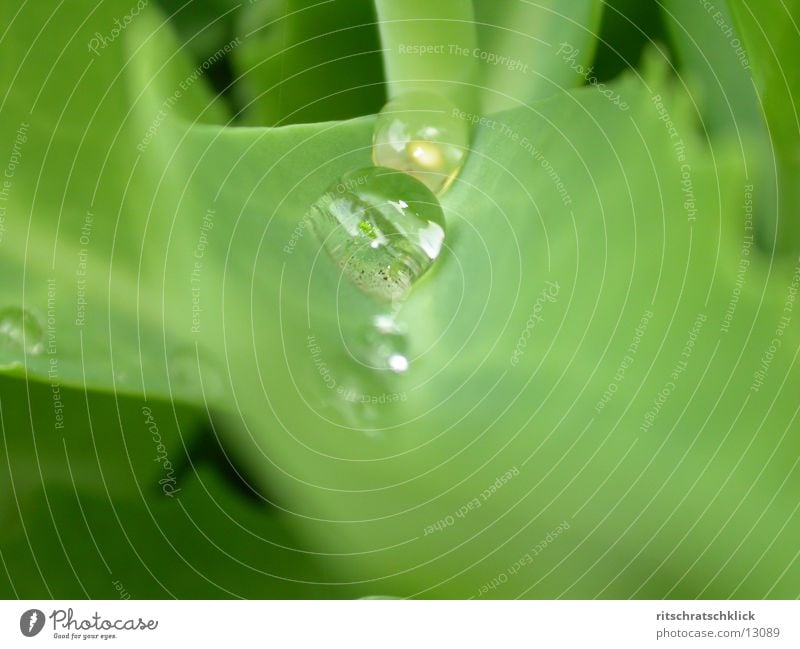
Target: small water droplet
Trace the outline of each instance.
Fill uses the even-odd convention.
[[[44,331],[38,318],[28,310],[14,307],[8,307],[0,310],[0,363],[7,362],[21,362],[26,354],[34,356],[41,354],[44,348]]]
[[[362,362],[371,369],[384,371],[388,370],[401,375],[408,370],[409,366],[407,351],[407,340],[404,327],[398,324],[392,316],[382,314],[375,317],[363,333],[361,346],[364,351]]]
[[[469,128],[466,120],[460,118],[458,109],[444,96],[427,92],[412,92],[398,96],[385,105],[376,121],[373,138],[373,157],[376,165],[397,169],[412,175],[424,183],[436,194],[446,190],[457,175],[464,163],[469,145]]]
[[[428,270],[441,251],[445,234],[445,220],[439,201],[426,186],[406,173],[380,167],[370,167],[345,173],[313,206],[311,221],[312,227],[332,257],[351,281],[364,291],[379,298],[393,300],[402,298],[416,280]]]

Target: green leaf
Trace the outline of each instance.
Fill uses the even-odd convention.
[[[476,19],[479,32],[479,46],[474,53],[480,64],[482,75],[483,98],[482,111],[486,113],[512,108],[555,95],[583,84],[594,76],[589,65],[593,57],[600,23],[603,3],[598,0],[579,0],[571,2],[552,0],[532,2],[528,0],[475,0]]]
[[[749,72],[749,62],[724,1],[706,7],[702,2],[690,3],[671,0],[664,3],[664,18],[679,54],[681,65],[681,77],[690,87],[692,97],[702,113],[706,127],[710,130],[724,130],[733,135],[738,131],[762,127],[763,122],[757,96]]]
[[[272,539],[297,539],[303,553],[325,553],[322,569],[269,549],[263,568],[285,563],[283,578],[357,584],[359,593],[428,597],[793,597],[800,568],[792,539],[797,537],[797,356],[800,340],[789,306],[800,260],[777,262],[748,246],[746,201],[765,189],[748,185],[744,166],[762,164],[759,154],[726,139],[700,140],[687,94],[657,65],[609,86],[559,93],[546,101],[483,117],[466,168],[443,201],[448,220],[447,250],[397,313],[408,328],[410,371],[400,376],[373,372],[358,361],[370,319],[386,310],[349,284],[306,227],[308,208],[341,173],[370,163],[372,119],[266,128],[235,128],[157,12],[147,10],[97,57],[85,50],[93,32],[107,30],[122,6],[79,2],[63,10],[28,3],[3,44],[2,79],[11,90],[1,105],[0,142],[10,143],[23,120],[31,126],[16,170],[0,257],[2,304],[40,314],[45,350],[4,371],[44,382],[30,409],[49,419],[52,383],[147,398],[147,403],[177,398],[205,413],[210,403],[215,425],[237,460],[284,515],[264,523]],[[208,553],[191,554],[198,538],[190,523],[210,506],[200,488],[223,494],[226,486],[204,476],[186,493],[194,514],[167,530],[198,572],[223,580]],[[34,491],[23,515],[38,543],[36,557],[56,546],[43,536],[52,526]],[[184,563],[163,565],[153,557],[154,573],[170,575],[169,585],[200,583]],[[75,325],[82,249],[87,248],[86,324]],[[113,497],[144,526],[148,513],[126,487]],[[88,511],[107,522],[107,498],[90,477]],[[49,353],[48,279],[56,279],[55,353]],[[138,595],[162,595],[154,580],[129,573]],[[53,478],[53,500],[75,514],[73,495]],[[48,567],[70,595],[80,588],[61,564]],[[3,555],[21,556],[27,540],[15,530]],[[152,478],[152,461],[141,455],[132,472]],[[218,541],[232,528],[221,518],[208,524]],[[90,242],[80,243],[87,210],[94,215]],[[4,412],[20,397],[0,385]],[[100,461],[125,466],[113,445]],[[82,531],[70,530],[69,551],[86,538]],[[101,547],[121,545],[114,528]],[[174,103],[169,100],[187,79],[195,79]],[[145,139],[162,109],[166,114],[152,137]],[[164,501],[155,520],[175,514]],[[4,8],[0,25],[4,31],[14,15]],[[250,557],[264,547],[246,545]]]
[[[305,550],[304,542],[286,531],[286,514],[255,498],[245,498],[225,473],[227,459],[208,457],[200,451],[203,422],[196,412],[164,403],[151,403],[66,389],[57,392],[65,427],[54,428],[52,389],[1,378],[0,383],[0,526],[0,596],[7,598],[189,598],[247,598],[346,597],[364,593],[351,586],[337,584],[337,576],[326,572],[324,561]],[[40,407],[35,418],[22,404]]]
[[[183,42],[191,51],[196,59],[201,61],[210,56],[222,45],[231,40],[238,11],[244,5],[236,0],[189,0],[156,0]]]
[[[240,458],[298,512],[300,529],[322,549],[355,554],[337,559],[342,574],[376,582],[382,592],[404,596],[469,597],[504,573],[506,586],[481,595],[509,597],[667,597],[790,596],[799,567],[782,541],[797,533],[793,466],[795,415],[797,328],[786,329],[762,390],[750,389],[784,312],[793,282],[791,268],[775,268],[752,247],[741,287],[736,270],[747,235],[740,209],[748,190],[736,143],[716,142],[714,156],[694,134],[686,99],[657,74],[642,83],[632,78],[612,87],[631,107],[625,112],[594,88],[490,118],[478,131],[469,164],[444,201],[449,224],[448,252],[415,290],[398,315],[409,326],[411,370],[399,377],[369,375],[350,355],[358,343],[351,329],[377,312],[358,305],[347,283],[330,286],[330,266],[296,265],[295,257],[315,255],[319,244],[304,238],[287,263],[275,288],[269,260],[280,255],[281,235],[264,236],[263,260],[251,271],[257,299],[243,316],[259,333],[235,354],[234,389],[247,426],[240,434]],[[643,318],[648,322],[631,366],[621,369]],[[510,577],[509,571],[542,541],[548,549]],[[652,97],[659,95],[680,136],[672,137]],[[456,516],[488,490],[491,497],[461,518]],[[491,486],[514,469],[520,472],[494,493]],[[608,389],[616,390],[610,403],[594,411]],[[367,132],[345,149],[367,146]],[[757,571],[744,557],[761,556]],[[551,303],[548,282],[559,284]],[[566,520],[570,531],[556,534]]]
[[[243,118],[248,125],[281,125],[339,119],[377,112],[385,100],[379,40],[372,0],[263,0],[243,6],[236,23],[243,42],[232,57],[238,76],[234,90],[243,106]]]
[[[443,0],[433,3],[423,0],[375,0],[384,55],[384,64],[390,98],[412,91],[436,92],[448,96],[460,109],[474,112],[476,103],[475,73],[479,60],[473,55],[476,51],[476,24],[471,0]]]
[[[800,73],[791,62],[796,60],[800,51],[798,25],[800,21],[800,2],[793,0],[778,3],[750,2],[743,0],[730,0],[730,8],[742,41],[742,48],[752,68],[753,80],[757,89],[772,141],[778,170],[778,220],[770,223],[770,236],[765,240],[768,246],[784,252],[800,251],[800,221],[796,212],[800,206],[800,191],[795,180],[800,172],[800,120],[797,107],[800,100]]]

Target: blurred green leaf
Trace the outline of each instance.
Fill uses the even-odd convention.
[[[476,72],[479,61],[477,57],[475,17],[472,0],[444,0],[434,3],[423,0],[374,0],[377,10],[388,92],[392,98],[405,93],[418,91],[439,93],[448,97],[460,109],[472,112],[476,111]]]
[[[595,51],[603,5],[600,0],[578,0],[571,2],[556,0],[474,0],[479,39],[478,56],[482,74],[482,86],[485,90],[482,112],[493,112],[522,105],[555,95],[585,83],[594,76],[589,66]]]
[[[244,108],[242,117],[248,125],[281,125],[341,119],[378,112],[385,98],[382,75],[380,46],[372,0],[259,0],[243,7],[237,19],[238,32],[244,40],[233,56],[234,68],[238,75],[236,91]]]
[[[800,1],[786,0],[778,3],[768,2],[749,2],[745,0],[729,0],[731,12],[741,38],[741,48],[750,67],[773,144],[777,167],[777,177],[772,180],[778,187],[778,223],[769,223],[772,227],[766,242],[769,247],[785,252],[797,252],[800,248],[800,189],[796,181],[800,170],[800,118],[797,113],[800,100],[800,72],[794,63],[800,53]]]

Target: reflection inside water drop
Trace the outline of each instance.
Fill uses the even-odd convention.
[[[408,369],[409,365],[408,359],[404,356],[400,354],[392,354],[388,359],[389,368],[393,371],[397,373],[403,373]]]
[[[14,307],[8,307],[0,310],[0,363],[15,362],[23,362],[25,354],[34,356],[40,354],[44,348],[44,332],[41,324],[37,317],[28,310]]]
[[[368,367],[375,370],[388,370],[400,375],[409,369],[409,362],[407,352],[408,343],[404,328],[390,315],[381,314],[373,318],[371,325],[363,333],[364,364]]]
[[[336,263],[341,267],[347,277],[362,290],[376,297],[391,300],[403,298],[410,288],[430,267],[441,251],[445,235],[445,220],[439,201],[427,187],[407,174],[388,168],[369,167],[344,174],[313,206],[311,220],[312,228]]]

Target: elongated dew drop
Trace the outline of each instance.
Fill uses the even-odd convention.
[[[374,318],[371,324],[366,330],[363,343],[366,354],[366,364],[372,369],[383,371],[387,370],[396,374],[401,374],[406,372],[410,366],[407,354],[407,340],[403,329],[390,315],[379,315]]]
[[[42,325],[36,316],[27,310],[14,307],[10,307],[0,310],[0,364],[23,362],[25,354],[35,356],[41,354],[44,348],[44,333]]]
[[[363,291],[380,299],[393,300],[403,298],[410,288],[430,267],[441,251],[445,236],[445,220],[439,201],[426,186],[406,173],[381,167],[369,167],[346,173],[315,203],[311,212],[311,226],[328,252],[350,280]]]
[[[412,92],[397,97],[386,104],[376,121],[373,138],[373,157],[376,165],[405,171],[424,183],[436,194],[444,192],[456,177],[464,163],[469,145],[469,125],[455,105],[442,95],[426,92]]]

